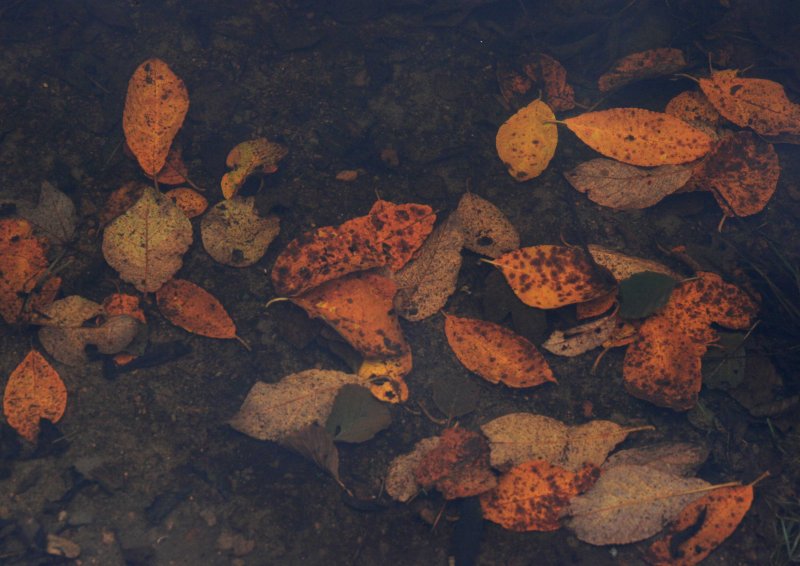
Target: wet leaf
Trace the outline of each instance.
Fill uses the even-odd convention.
[[[671,99],[665,108],[665,113],[672,115],[686,122],[696,126],[704,124],[710,127],[716,127],[721,120],[720,114],[702,93],[697,91],[684,91]]]
[[[702,496],[707,491],[714,488],[707,482],[698,478],[685,478],[664,472],[647,466],[619,465],[605,471],[595,485],[585,493],[571,500],[569,511],[570,518],[567,525],[575,534],[579,540],[597,545],[626,544],[645,539],[657,533],[670,521],[677,517],[683,507]]]
[[[553,58],[543,53],[533,53],[519,56],[515,69],[503,64],[498,64],[497,77],[501,93],[505,101],[515,107],[523,106],[528,103],[541,92],[545,102],[555,111],[571,110],[575,105],[573,88],[567,81],[567,73],[563,66]]]
[[[282,438],[281,443],[317,465],[321,469],[327,471],[341,486],[342,484],[339,474],[339,453],[330,433],[317,424],[311,424]]]
[[[338,392],[332,408],[325,425],[326,430],[331,434],[334,441],[357,443],[366,442],[391,424],[391,415],[386,405],[376,400],[368,389],[357,385],[345,384]]]
[[[628,278],[620,282],[619,291],[620,308],[618,315],[624,319],[634,319],[647,317],[659,310],[666,305],[678,281],[662,273],[645,271],[632,275]]]
[[[358,375],[369,383],[364,384],[371,392],[375,398],[388,403],[398,403],[405,402],[408,398],[409,393],[407,385],[403,379],[412,369],[412,354],[410,348],[398,356],[387,358],[365,358],[358,370]]]
[[[232,169],[223,176],[221,183],[222,193],[226,199],[231,199],[236,195],[248,176],[256,172],[270,174],[277,171],[279,162],[285,157],[288,152],[287,148],[275,142],[271,142],[265,138],[259,138],[238,144],[229,153],[226,160],[226,166]]]
[[[94,301],[89,300],[77,295],[71,295],[53,302],[31,319],[33,323],[44,326],[65,327],[69,326],[76,327],[80,327],[85,322],[99,315],[102,311],[102,306]]]
[[[476,409],[480,395],[480,389],[476,382],[463,376],[455,374],[444,374],[436,377],[432,385],[432,394],[433,400],[439,410],[450,419],[454,419],[470,413]]]
[[[771,80],[738,77],[738,70],[724,70],[713,73],[710,78],[699,79],[700,88],[711,103],[724,117],[740,127],[748,127],[761,135],[800,134],[800,106],[791,102],[786,96],[783,86]]]
[[[718,339],[714,345],[714,349],[706,353],[702,361],[703,367],[703,384],[711,389],[730,390],[734,389],[740,385],[745,377],[747,362],[746,350],[743,346],[747,335],[743,333],[723,332],[718,332]]]
[[[101,227],[105,227],[113,220],[124,213],[139,201],[144,191],[149,186],[136,181],[130,181],[115,190],[109,195],[99,216],[99,222]]]
[[[385,481],[385,488],[390,497],[399,502],[406,502],[413,498],[419,491],[421,487],[415,478],[415,471],[426,454],[439,445],[441,438],[437,436],[422,439],[416,443],[412,451],[397,457],[390,464]]]
[[[122,315],[127,315],[139,321],[142,325],[146,325],[146,318],[143,310],[141,309],[139,297],[120,293],[116,293],[106,297],[102,304],[102,312],[107,317]],[[126,365],[138,357],[137,355],[131,352],[132,349],[130,344],[126,352],[119,353],[114,355],[113,359],[116,366]]]
[[[610,315],[603,318],[567,329],[554,331],[542,345],[544,349],[556,355],[574,357],[600,346],[607,340],[612,337],[619,326],[624,323],[618,319],[616,315]]]
[[[163,194],[169,199],[190,219],[199,216],[205,212],[208,206],[208,201],[203,195],[192,189],[187,187],[179,187],[170,190]]]
[[[684,68],[686,63],[683,53],[680,49],[672,48],[656,48],[627,55],[616,61],[613,65],[612,69],[603,74],[598,81],[598,87],[601,92],[608,92],[619,88],[632,82],[672,74]]]
[[[506,254],[489,263],[500,269],[509,284],[519,299],[527,305],[543,309],[551,309],[587,301],[607,293],[613,286],[613,282],[603,273],[599,273],[579,249],[562,246],[540,245],[519,249]]]
[[[712,140],[707,134],[670,115],[638,108],[617,108],[607,110],[585,113],[562,122],[585,143],[603,155],[630,165],[647,166],[676,165],[693,161],[705,155],[711,148]]]
[[[16,203],[19,214],[30,222],[43,233],[52,242],[63,244],[71,240],[74,234],[78,220],[75,206],[70,198],[50,183],[45,181],[41,186],[38,203],[35,207],[25,202]]]
[[[123,116],[123,128],[127,143],[145,173],[152,177],[164,167],[171,144],[182,124],[189,107],[188,93],[182,80],[174,74],[167,64],[159,59],[153,58],[145,61],[137,68],[129,81]]]
[[[620,465],[627,465],[648,466],[670,474],[686,477],[692,477],[708,457],[709,451],[705,446],[683,442],[670,442],[641,447],[618,451],[610,456],[602,468],[607,469]]]
[[[32,225],[26,220],[19,218],[2,218],[0,222],[0,257],[3,263],[0,273],[0,313],[5,321],[10,324],[18,322],[22,316],[26,295],[34,290],[40,277],[43,275],[48,263],[46,256],[47,245],[46,240],[33,235]]]
[[[159,185],[179,185],[187,182],[186,175],[188,174],[188,170],[182,158],[182,151],[180,147],[173,145],[170,149],[164,165],[157,175],[157,181]]]
[[[280,221],[276,216],[260,217],[255,207],[255,199],[251,197],[246,198],[234,197],[217,203],[201,220],[201,234],[204,247],[212,258],[223,264],[235,267],[246,267],[254,264],[262,258],[270,244],[279,233]]]
[[[513,115],[499,128],[496,138],[496,147],[498,155],[516,181],[525,181],[539,176],[547,167],[555,152],[558,140],[557,126],[553,123],[555,117],[551,109],[542,100],[536,100]]]
[[[538,531],[554,531],[561,527],[560,518],[572,498],[585,491],[595,483],[600,474],[599,468],[589,464],[574,472],[553,465],[543,460],[533,460],[517,465],[499,477],[497,486],[492,490],[481,495],[480,499],[484,518],[499,524],[506,529],[519,532]]]
[[[445,499],[453,499],[478,495],[493,488],[496,484],[496,479],[489,467],[489,447],[482,435],[460,428],[449,428],[442,433],[438,444],[422,456],[414,472],[416,482],[425,489],[436,488],[441,492]]]
[[[40,341],[45,350],[58,361],[71,366],[80,366],[90,362],[85,350],[88,345],[94,345],[101,354],[116,354],[125,350],[137,336],[140,330],[140,322],[129,316],[123,315],[110,317],[101,325],[94,327],[79,327],[67,326],[61,327],[49,326],[40,328],[38,335]]]
[[[508,252],[520,248],[520,238],[516,229],[510,222],[503,212],[490,202],[472,193],[466,193],[460,200],[455,213],[455,220],[459,224],[464,235],[464,248],[474,252],[492,258],[496,258]]]
[[[140,199],[129,209],[110,223],[104,231],[102,248],[104,257],[109,264],[118,271],[122,279],[133,284],[140,292],[152,292],[157,290],[179,270],[182,264],[182,257],[192,242],[192,226],[184,214],[167,198],[148,187],[144,190]]]
[[[600,205],[622,210],[647,208],[656,204],[665,197],[677,191],[687,183],[692,174],[692,168],[687,166],[667,165],[649,169],[645,169],[604,158],[597,158],[581,164],[574,169],[565,173],[565,177],[576,190],[587,195],[589,199]]]
[[[59,422],[64,413],[67,401],[67,393],[65,385],[56,371],[38,351],[32,349],[12,372],[6,384],[3,399],[3,411],[9,425],[28,441],[35,442],[38,436],[41,418],[55,423]]]
[[[376,242],[385,255],[385,263],[390,270],[397,271],[403,267],[413,256],[421,246],[433,229],[436,216],[428,205],[408,204],[397,205],[386,200],[378,200],[373,205],[367,217],[369,222],[376,232]]]
[[[239,410],[228,423],[236,430],[259,440],[269,440],[281,442],[288,436],[314,424],[323,426],[329,415],[339,389],[346,384],[359,384],[362,379],[358,376],[335,371],[312,369],[286,376],[276,383],[255,382]]]
[[[557,382],[549,366],[534,344],[504,327],[491,322],[446,315],[445,322],[445,331],[448,342],[461,363],[470,370],[492,383],[502,383],[508,387],[519,388],[533,387],[549,381]]]
[[[171,279],[156,292],[156,300],[160,313],[171,322],[189,332],[207,337],[223,339],[237,339],[236,326],[219,300],[203,288],[187,280],[181,279]]]
[[[683,278],[679,274],[663,264],[652,260],[632,256],[594,244],[589,244],[588,249],[595,262],[608,270],[614,277],[618,281],[622,281],[637,273],[648,271],[664,274],[676,280],[680,280]]]

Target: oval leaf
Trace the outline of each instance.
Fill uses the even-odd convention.
[[[357,443],[366,442],[391,424],[391,415],[386,405],[376,400],[368,389],[358,385],[346,384],[339,390],[325,425],[326,430],[332,435],[334,441]]]
[[[67,400],[67,392],[65,386],[58,373],[38,351],[32,349],[11,374],[6,385],[3,400],[3,411],[9,425],[28,441],[35,442],[39,432],[41,418],[47,419],[54,423],[58,422],[64,414]]]
[[[260,217],[255,209],[255,201],[253,197],[243,198],[235,197],[218,203],[201,220],[201,234],[204,247],[212,258],[223,264],[235,267],[244,267],[252,265],[262,258],[269,245],[279,233],[280,222],[277,216]]]
[[[508,169],[509,173],[518,181],[524,181],[537,177],[546,169],[555,152],[558,140],[557,126],[553,123],[555,117],[551,109],[542,100],[535,100],[512,116],[499,128],[496,138],[496,146],[498,155]]]
[[[159,310],[165,318],[174,324],[192,333],[213,338],[226,339],[236,339],[236,326],[218,299],[204,289],[187,280],[179,279],[172,279],[163,285],[156,293],[156,299]]]

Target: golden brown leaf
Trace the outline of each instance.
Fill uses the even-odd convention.
[[[376,398],[389,403],[400,403],[408,400],[409,390],[404,378],[413,368],[411,349],[398,356],[387,358],[365,358],[359,368],[358,375],[368,381],[367,386]]]
[[[188,170],[182,159],[182,149],[173,145],[168,153],[166,161],[163,167],[159,172],[156,178],[159,185],[179,185],[187,182],[186,175],[188,174]]]
[[[256,209],[254,197],[235,197],[217,203],[201,220],[201,234],[204,247],[212,258],[223,264],[235,267],[246,267],[252,265],[262,258],[270,244],[278,234],[280,229],[280,220],[277,216],[260,217]]]
[[[192,333],[213,338],[226,339],[238,339],[236,332],[236,326],[219,300],[204,289],[187,280],[179,279],[171,279],[162,286],[156,293],[156,299],[159,310],[165,318],[174,324]]]
[[[459,224],[464,235],[464,247],[469,250],[492,258],[496,258],[505,253],[519,248],[520,244],[519,233],[500,209],[490,202],[472,193],[466,193],[462,197],[454,214],[454,220]]]
[[[537,177],[546,169],[555,152],[558,140],[557,126],[553,123],[555,117],[551,109],[542,100],[535,100],[512,116],[499,128],[496,138],[496,147],[499,157],[515,180],[524,181]]]
[[[395,500],[401,502],[406,502],[413,498],[420,490],[420,486],[416,481],[414,472],[425,455],[440,443],[440,436],[425,438],[417,442],[412,451],[397,457],[390,464],[385,481],[385,487],[387,494]]]
[[[671,74],[683,69],[686,65],[683,53],[680,49],[672,48],[657,48],[627,55],[616,61],[612,69],[603,74],[598,81],[598,87],[601,92],[608,92],[635,81]]]
[[[25,315],[22,311],[27,294],[33,292],[39,280],[44,274],[48,264],[46,256],[47,244],[46,240],[33,235],[33,228],[28,221],[20,218],[0,218],[0,261],[3,265],[0,269],[0,314],[7,323],[12,324],[17,322]]]
[[[712,128],[717,126],[721,120],[721,116],[716,109],[701,92],[695,91],[684,91],[671,99],[667,104],[665,108],[665,113],[672,115],[688,123],[695,125],[704,124]]]
[[[172,201],[189,219],[199,216],[205,212],[208,206],[208,201],[204,196],[193,189],[186,187],[179,187],[170,190],[163,194]]]
[[[174,74],[167,64],[160,59],[152,58],[144,62],[136,69],[129,82],[123,117],[123,128],[128,145],[146,174],[152,177],[164,167],[172,142],[182,124],[189,107],[188,93],[182,80]]]
[[[35,442],[39,432],[40,419],[45,418],[56,424],[61,418],[66,408],[67,392],[64,384],[56,371],[38,351],[32,349],[11,374],[6,385],[3,400],[3,411],[9,425],[28,441]]]
[[[225,174],[221,181],[222,195],[227,199],[231,199],[236,195],[248,176],[256,172],[267,174],[274,173],[280,160],[284,158],[288,152],[287,148],[275,142],[271,142],[265,138],[259,138],[238,144],[229,153],[226,160],[226,165],[233,170]]]
[[[131,317],[143,324],[146,324],[146,318],[143,310],[141,309],[139,297],[126,294],[116,293],[110,295],[105,298],[102,304],[103,314],[108,317],[122,315],[126,315]],[[113,362],[118,366],[126,365],[138,356],[125,352],[113,355]]]

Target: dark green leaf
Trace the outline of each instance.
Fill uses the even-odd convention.
[[[375,399],[367,389],[358,385],[349,384],[342,387],[338,393],[325,427],[335,441],[359,443],[370,439],[378,432],[388,427],[391,423],[391,415],[386,405]]]
[[[620,305],[619,316],[628,319],[644,318],[655,312],[666,305],[670,295],[676,284],[674,279],[661,273],[645,271],[631,276],[620,283],[619,292]]]

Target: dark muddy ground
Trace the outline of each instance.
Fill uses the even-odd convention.
[[[628,439],[626,447],[676,439],[705,443],[712,453],[699,474],[710,482],[749,481],[768,469],[772,475],[757,487],[754,505],[734,535],[708,559],[707,564],[788,564],[788,543],[800,534],[798,405],[753,417],[746,406],[793,398],[798,392],[798,321],[787,316],[751,263],[755,261],[798,308],[800,300],[781,260],[799,265],[800,161],[797,146],[778,145],[782,171],[777,193],[763,214],[729,222],[718,236],[719,209],[708,192],[678,195],[639,213],[600,208],[573,190],[561,174],[594,154],[563,129],[555,159],[541,177],[520,185],[507,174],[493,147],[497,127],[513,112],[501,103],[495,73],[497,63],[536,49],[550,53],[566,66],[581,103],[590,106],[600,99],[593,82],[619,55],[666,45],[685,49],[695,76],[707,71],[709,52],[726,55],[727,65],[782,82],[796,100],[800,87],[800,15],[791,1],[701,1],[367,0],[259,2],[45,1],[5,0],[0,7],[0,190],[3,198],[34,198],[46,179],[73,198],[81,216],[80,236],[69,249],[63,292],[100,300],[122,283],[101,256],[96,217],[110,191],[142,175],[122,150],[121,115],[128,79],[140,61],[155,56],[166,60],[188,87],[192,104],[179,137],[192,177],[216,203],[226,154],[238,142],[263,135],[288,146],[289,155],[256,195],[259,209],[280,215],[281,235],[257,266],[240,270],[213,263],[196,238],[180,273],[218,296],[252,346],[188,335],[147,307],[151,341],[183,340],[192,354],[170,363],[106,379],[98,361],[79,369],[56,365],[70,392],[67,413],[55,427],[46,427],[37,447],[22,445],[7,424],[0,431],[0,563],[43,564],[70,562],[43,552],[44,535],[56,534],[79,545],[82,564],[447,564],[455,507],[434,528],[422,518],[439,512],[440,500],[420,498],[411,504],[359,509],[322,470],[285,449],[240,435],[226,424],[256,379],[273,382],[288,374],[313,367],[349,369],[291,306],[261,307],[274,294],[266,274],[280,248],[303,231],[367,213],[376,196],[397,202],[422,202],[442,211],[452,210],[467,187],[501,207],[521,233],[523,245],[585,241],[668,262],[658,248],[685,244],[699,263],[733,281],[749,282],[764,294],[762,321],[748,342],[746,379],[735,391],[703,389],[701,410],[679,415],[632,398],[622,390],[622,350],[609,352],[596,375],[591,375],[592,354],[572,359],[547,356],[560,383],[518,393],[482,382],[458,364],[444,340],[441,317],[403,326],[414,353],[410,409],[420,400],[431,408],[431,385],[444,376],[474,380],[481,390],[477,410],[459,420],[468,429],[511,411],[535,411],[575,424],[594,417],[657,428]],[[519,534],[486,523],[478,564],[640,564],[640,547],[591,547],[565,532]],[[340,446],[342,479],[363,496],[378,493],[389,461],[443,428],[414,411],[394,405],[392,427],[365,444]],[[485,282],[492,269],[468,254],[448,311],[481,318],[496,300]],[[649,81],[612,94],[602,106],[638,106],[660,110],[671,96],[692,86],[688,79]],[[2,327],[1,384],[36,341],[35,329]],[[540,342],[542,325],[515,320],[517,329]],[[547,314],[548,328],[569,325],[572,312]],[[363,171],[354,183],[333,179],[343,168]],[[767,236],[779,242],[777,254],[767,244]]]

